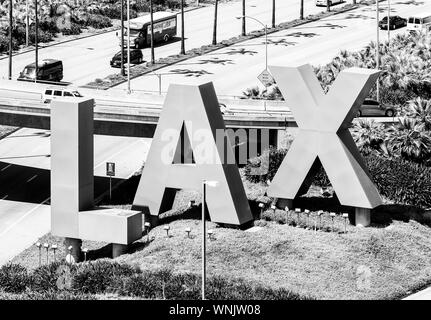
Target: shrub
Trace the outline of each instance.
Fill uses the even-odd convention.
[[[26,288],[30,283],[31,281],[26,268],[18,264],[9,263],[5,265],[0,268],[0,289],[10,293],[19,293],[24,292]]]
[[[65,282],[71,281],[71,279],[60,279],[61,283],[59,283],[59,276],[67,277],[71,277],[76,270],[76,265],[69,265],[64,262],[55,262],[47,265],[43,265],[37,268],[33,271],[32,278],[32,290],[39,292],[49,292],[56,291],[60,289],[70,289],[70,284],[65,286],[64,285]],[[68,269],[68,271],[64,271]],[[68,273],[67,275],[64,273]]]
[[[374,182],[382,195],[398,203],[412,205],[427,208],[431,208],[431,168],[421,165],[396,158],[390,159],[379,157],[375,155],[371,155],[366,158],[366,164],[369,169]]]
[[[247,178],[250,182],[258,183],[259,182],[265,182],[273,179],[286,154],[287,154],[288,149],[277,149],[272,147],[269,149],[264,151],[260,156],[250,159],[245,167],[244,171]],[[260,167],[264,170],[267,169],[267,173],[262,175],[254,174],[257,170],[258,172]]]
[[[104,293],[108,288],[112,288],[112,280],[113,280],[120,276],[130,276],[141,271],[126,264],[121,264],[107,260],[98,260],[94,262],[89,262],[82,264],[77,267],[76,273],[73,277],[72,284],[72,288],[83,293]]]
[[[81,29],[79,25],[76,23],[71,23],[71,24],[70,28],[65,29],[61,30],[62,34],[65,35],[77,35],[81,33]]]
[[[90,14],[85,22],[85,26],[90,26],[96,29],[100,29],[110,27],[112,26],[111,18],[110,20],[108,17],[98,14]]]

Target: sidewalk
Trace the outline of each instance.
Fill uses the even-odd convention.
[[[431,300],[431,287],[428,287],[428,288],[411,295],[401,300]]]

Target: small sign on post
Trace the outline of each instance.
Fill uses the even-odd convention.
[[[106,165],[106,175],[109,176],[109,191],[110,201],[112,198],[112,177],[115,176],[115,163],[111,162],[107,162]]]
[[[271,85],[275,82],[273,77],[272,76],[269,72],[268,70],[265,70],[257,77],[262,84],[266,87],[267,87]]]

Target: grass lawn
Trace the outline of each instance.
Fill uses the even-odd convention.
[[[255,225],[260,227],[255,233],[232,228],[223,228],[209,221],[207,228],[215,231],[214,239],[207,242],[207,268],[209,276],[221,275],[226,277],[241,278],[273,288],[284,288],[298,294],[319,299],[398,299],[431,284],[431,213],[420,213],[407,207],[394,209],[390,207],[374,212],[372,228],[358,228],[350,224],[344,234],[344,220],[339,214],[334,221],[335,232],[329,232],[333,226],[328,211],[323,215],[321,232],[312,230],[318,218],[310,218],[308,224],[309,230],[305,228],[305,216],[301,217],[301,227],[295,227],[297,216],[292,213],[286,223],[286,213],[281,210],[268,209],[261,214],[262,220],[256,220]],[[201,269],[201,236],[200,207],[188,208],[188,202],[193,199],[199,204],[200,192],[180,191],[174,204],[174,209],[160,216],[160,225],[151,230],[149,244],[146,236],[132,245],[131,253],[121,256],[116,260],[138,266],[143,270],[154,270],[166,267],[176,272],[186,272],[199,273]],[[84,241],[83,246],[89,248],[88,258],[92,260],[110,255],[111,247],[106,243]],[[12,260],[29,268],[38,267],[38,249],[33,245]],[[271,199],[264,196],[267,186],[243,181],[249,200],[267,202]],[[57,259],[64,258],[66,253],[61,238],[47,234],[39,242],[58,243]],[[163,228],[166,224],[170,224],[169,239]],[[319,193],[312,188],[307,196],[314,196]],[[130,208],[130,205],[117,204],[113,207]],[[187,227],[191,228],[191,238],[184,232]],[[42,253],[42,263],[46,263],[46,253]],[[255,202],[254,209],[259,210]],[[301,203],[301,208],[307,208]]]

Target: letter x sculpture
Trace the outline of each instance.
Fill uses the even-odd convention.
[[[307,191],[317,170],[323,165],[326,172],[341,204],[358,208],[371,209],[381,205],[382,201],[363,160],[348,129],[355,115],[378,77],[379,71],[359,68],[351,68],[341,72],[333,84],[328,94],[324,93],[320,84],[310,65],[306,64],[298,67],[270,67],[270,70],[294,116],[299,128],[299,131],[290,149],[282,163],[267,192],[269,196],[279,198],[292,200]]]

